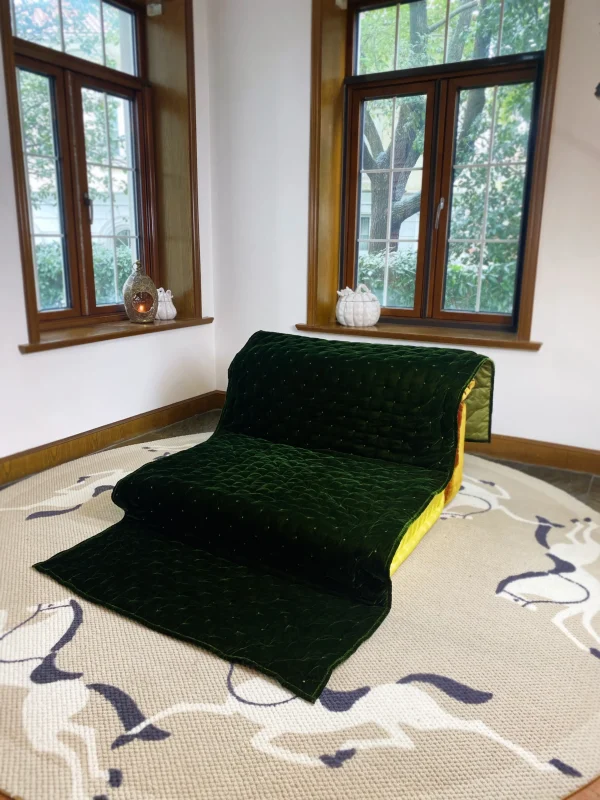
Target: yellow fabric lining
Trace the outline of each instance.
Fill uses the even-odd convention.
[[[444,490],[435,496],[419,517],[408,527],[394,556],[390,569],[390,575],[394,574],[403,561],[409,556],[424,536],[439,518],[444,508],[456,495],[460,489],[462,481],[464,462],[464,453],[467,411],[465,402],[475,385],[475,381],[472,381],[464,392],[459,412],[459,438],[457,450],[457,457],[454,471],[450,481]]]
[[[446,503],[445,498],[445,490],[436,495],[419,517],[408,527],[402,539],[401,543],[394,556],[390,570],[390,575],[393,575],[400,565],[410,554],[428,531],[439,518]]]

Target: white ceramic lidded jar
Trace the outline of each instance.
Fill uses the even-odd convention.
[[[375,325],[380,318],[381,308],[379,301],[366,285],[360,283],[355,292],[347,287],[343,290],[337,292],[339,297],[336,307],[336,319],[342,325],[350,327],[367,327]]]

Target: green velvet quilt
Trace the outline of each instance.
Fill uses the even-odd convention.
[[[217,431],[207,442],[140,468],[117,483],[112,498],[126,514],[118,524],[34,567],[89,599],[165,633],[193,642],[227,659],[256,667],[305,699],[313,702],[326,684],[333,668],[347,658],[382,623],[391,605],[390,563],[405,531],[449,481],[453,471],[458,438],[457,413],[463,392],[474,377],[478,382],[467,402],[467,437],[478,442],[489,440],[494,363],[470,351],[348,343],[259,331],[232,361],[226,403]]]

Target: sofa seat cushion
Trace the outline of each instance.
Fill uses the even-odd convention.
[[[184,452],[149,464],[131,476],[120,480],[112,499],[132,517],[151,526],[164,537],[177,539],[191,546],[246,562],[250,559],[278,570],[314,575],[327,588],[337,586],[367,600],[377,599],[404,531],[427,507],[446,482],[444,473],[340,453],[313,451],[238,434],[224,433]]]

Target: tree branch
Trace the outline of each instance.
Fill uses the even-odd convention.
[[[420,211],[421,203],[421,191],[408,197],[404,197],[399,201],[392,204],[392,226],[394,229],[399,228],[404,221]]]
[[[451,12],[448,16],[448,21],[464,11],[474,9],[478,6],[480,0],[471,0],[471,1],[460,7]],[[429,34],[442,27],[446,24],[446,18],[444,17],[441,21],[432,25],[427,27],[427,33]]]
[[[366,102],[365,104],[364,123],[364,136],[369,144],[370,154],[375,162],[383,154],[384,150],[383,144],[376,126],[368,110]]]
[[[455,25],[452,38],[448,40],[447,49],[446,62],[451,63],[462,61],[466,41],[473,16],[473,9],[464,9],[458,18]]]

